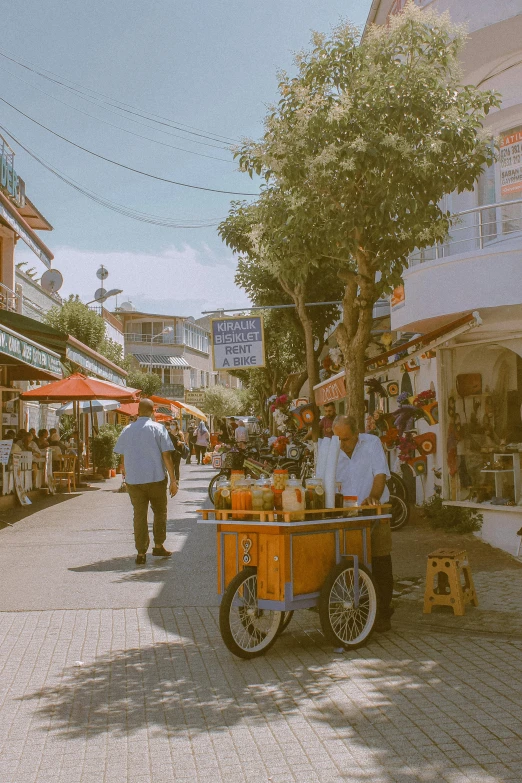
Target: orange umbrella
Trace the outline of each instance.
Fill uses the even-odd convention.
[[[139,402],[133,402],[131,403],[127,403],[121,404],[117,411],[118,413],[122,413],[132,417],[133,416],[137,416],[138,414]]]
[[[47,402],[79,401],[86,400],[107,399],[130,403],[139,399],[139,390],[121,386],[94,378],[88,377],[78,372],[65,378],[23,393],[19,396],[24,400]]]
[[[75,373],[65,378],[23,393],[19,397],[24,400],[40,401],[44,403],[74,401],[75,415],[79,422],[79,401],[102,399],[115,400],[123,402],[133,402],[139,399],[139,390],[125,387],[105,381],[86,376],[80,373]],[[77,434],[77,482],[80,486],[80,459],[79,434]]]

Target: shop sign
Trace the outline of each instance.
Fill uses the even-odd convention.
[[[30,342],[4,327],[0,327],[0,353],[9,356],[35,368],[53,373],[61,377],[62,371],[59,356],[39,346],[35,343]]]
[[[517,193],[522,192],[522,126],[505,134],[501,137],[500,150],[500,172],[501,198]]]
[[[0,136],[2,147],[0,157],[0,187],[4,193],[10,197],[17,205],[21,207],[25,206],[25,182],[19,177],[14,168],[14,154],[10,149],[4,139]]]
[[[13,443],[13,440],[0,440],[0,464],[7,466]]]
[[[40,260],[44,263],[47,268],[51,268],[51,263],[52,259],[39,247],[26,230],[13,214],[2,204],[0,204],[0,216],[27,245]]]
[[[99,376],[103,379],[122,386],[126,385],[124,378],[111,369],[92,357],[86,354],[74,347],[67,345],[66,350],[66,354],[67,358],[84,369],[89,373]]]
[[[184,395],[184,399],[185,403],[191,405],[199,407],[204,404],[205,398],[205,390],[185,390]]]
[[[213,362],[213,370],[261,368],[265,366],[264,334],[263,316],[257,316],[211,319],[211,331]]]
[[[344,374],[340,377],[334,378],[320,386],[314,388],[315,401],[318,406],[323,406],[330,402],[332,402],[343,399],[346,395],[346,390]]]

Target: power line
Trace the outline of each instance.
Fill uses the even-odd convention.
[[[166,143],[159,140],[144,136],[110,122],[104,119],[91,114],[79,108],[68,103],[23,79],[17,75],[0,66],[2,70],[25,84],[60,103],[84,115],[107,125],[111,127],[116,128],[126,133],[137,137],[163,146],[192,154],[197,156],[229,163],[233,163],[230,160],[190,150]],[[189,138],[185,141],[191,141]]]
[[[35,124],[74,147],[83,151],[99,159],[121,168],[155,180],[164,182],[186,188],[231,195],[250,196],[256,196],[259,194],[231,191],[188,184],[151,174],[134,168],[118,162],[97,153],[74,142],[49,128],[28,115],[0,96],[1,101]]]
[[[115,104],[119,104],[122,111],[135,110],[130,112],[159,123],[168,125],[188,134],[195,135],[231,144],[240,141],[237,139],[231,139],[220,134],[210,134],[198,128],[182,123],[177,122],[153,113],[143,113],[137,107],[126,103],[100,92],[96,91],[74,82],[66,77],[62,77],[47,69],[40,70],[10,56],[0,51],[1,56],[32,72],[69,90],[77,92],[85,91],[95,95],[100,95]],[[65,83],[67,81],[81,89],[76,89]],[[185,130],[182,125],[193,130]],[[46,74],[52,74],[53,78]],[[66,81],[59,81],[64,78]],[[128,107],[128,109],[121,108],[122,107]],[[158,120],[153,118],[158,116]]]
[[[78,192],[102,206],[137,221],[165,227],[189,229],[211,227],[217,226],[220,220],[204,221],[175,220],[142,212],[109,200],[81,185],[67,175],[61,172],[30,149],[4,127],[0,125],[0,129],[22,149],[47,170],[63,182]]]

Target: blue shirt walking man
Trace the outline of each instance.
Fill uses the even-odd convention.
[[[139,404],[138,419],[129,425],[122,431],[114,449],[115,453],[122,455],[122,464],[134,513],[134,535],[137,552],[136,565],[146,564],[146,555],[150,542],[147,518],[149,502],[154,515],[153,528],[154,546],[152,552],[153,556],[162,557],[169,557],[172,553],[165,548],[167,512],[167,474],[170,480],[170,496],[175,496],[178,490],[172,455],[174,447],[166,429],[152,420],[154,405],[150,399],[142,399]]]

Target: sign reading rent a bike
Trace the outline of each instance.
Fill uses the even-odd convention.
[[[264,333],[263,316],[242,316],[238,317],[211,319],[211,332],[214,370],[261,368],[265,366]]]

